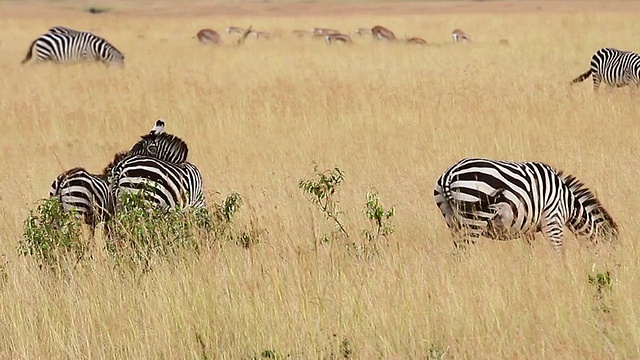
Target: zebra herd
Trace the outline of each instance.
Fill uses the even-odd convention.
[[[536,162],[513,162],[476,158],[465,158],[447,169],[436,182],[434,193],[436,203],[456,239],[455,245],[474,243],[481,236],[499,240],[507,240],[524,237],[530,240],[535,232],[542,232],[556,250],[562,249],[565,226],[576,235],[594,240],[604,236],[613,239],[618,237],[618,226],[593,193],[579,180],[545,164]],[[206,207],[202,176],[197,167],[187,161],[188,145],[176,136],[166,133],[164,121],[158,120],[152,130],[127,151],[117,153],[101,174],[92,174],[80,167],[68,170],[59,175],[51,185],[50,196],[57,197],[65,210],[74,210],[83,216],[86,224],[90,225],[93,234],[98,223],[108,221],[118,209],[118,199],[122,193],[144,191],[151,184],[149,201],[163,207],[196,209]],[[96,60],[123,67],[124,55],[106,40],[93,34],[58,26],[50,29],[33,42],[23,64],[30,60],[35,49],[39,61],[69,62],[83,60]],[[595,91],[602,81],[609,86],[620,87],[632,84],[640,85],[640,54],[603,47],[592,56],[590,69],[572,81],[572,85],[592,76]]]
[[[144,136],[128,150],[116,153],[112,161],[106,166],[101,174],[92,174],[83,168],[77,167],[63,172],[52,182],[49,196],[57,198],[65,211],[74,211],[82,216],[86,224],[90,226],[92,237],[99,222],[105,222],[108,236],[110,233],[109,221],[118,209],[121,194],[145,192],[145,199],[152,204],[166,208],[197,209],[206,207],[202,176],[197,167],[187,161],[188,147],[186,143],[176,136],[165,132],[165,122],[159,118],[150,132]]]
[[[474,244],[480,236],[496,240],[510,240],[523,237],[530,241],[538,231],[548,239],[555,250],[562,250],[565,225],[577,237],[586,237],[593,241],[603,238],[614,240],[618,238],[618,226],[591,190],[575,177],[557,170],[547,164],[536,162],[515,162],[478,158],[465,158],[450,167],[437,179],[434,191],[435,201],[454,237],[454,246]],[[109,219],[117,212],[121,194],[145,192],[147,201],[163,208],[198,209],[206,207],[202,176],[198,168],[187,161],[188,147],[183,140],[165,132],[165,122],[159,118],[152,129],[127,151],[117,153],[101,174],[92,174],[83,168],[77,167],[63,172],[52,183],[49,197],[56,197],[66,211],[73,211],[82,215],[93,236],[98,223],[105,222],[108,237],[110,233]]]

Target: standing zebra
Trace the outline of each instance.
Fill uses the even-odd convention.
[[[197,209],[206,207],[202,176],[198,168],[194,165],[188,162],[177,164],[165,161],[151,156],[139,155],[130,156],[125,154],[124,157],[121,153],[116,155],[111,170],[108,172],[114,198],[118,199],[122,193],[134,193],[145,192],[151,202],[165,208],[192,208]]]
[[[163,132],[159,134],[147,134],[127,152],[121,152],[116,154],[113,161],[104,169],[103,174],[109,178],[114,198],[118,199],[119,195],[124,192],[138,192],[145,191],[150,197],[152,202],[163,207],[176,208],[202,208],[206,206],[201,173],[196,166],[186,161],[188,154],[188,148],[186,143],[174,135]]]
[[[108,223],[114,209],[114,200],[105,176],[91,174],[87,170],[77,167],[62,173],[52,182],[49,197],[57,197],[65,211],[75,211],[83,216],[85,223],[90,226],[92,237],[95,233],[95,228],[99,222],[104,221]]]
[[[22,65],[26,63],[33,57],[34,47],[37,54],[37,61],[52,61],[58,63],[69,63],[81,61],[100,61],[106,64],[120,67],[124,66],[124,54],[122,53],[106,40],[94,34],[88,32],[78,31],[59,26],[53,28],[33,41],[26,56],[22,61]]]
[[[571,84],[581,82],[591,76],[593,80],[594,90],[598,90],[601,82],[613,87],[623,87],[631,84],[640,85],[640,55],[634,52],[620,50],[612,48],[601,48],[592,56],[590,64],[591,68],[586,72],[573,80]]]
[[[591,191],[581,182],[573,176],[557,171],[550,166],[539,162],[514,162],[477,158],[464,158],[447,170],[437,181],[434,191],[435,200],[449,227],[458,236],[467,235],[473,244],[481,235],[496,240],[508,240],[523,236],[530,236],[537,232],[542,232],[556,250],[562,250],[564,229],[565,224],[576,236],[587,237],[593,240],[602,235],[617,239],[618,231],[616,223]]]

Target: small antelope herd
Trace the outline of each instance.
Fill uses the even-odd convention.
[[[371,35],[373,40],[385,42],[396,42],[401,41],[409,44],[422,46],[427,44],[427,41],[419,37],[408,37],[402,40],[398,39],[394,32],[380,25],[377,25],[371,28],[358,28],[352,33],[361,36]],[[328,28],[321,28],[317,27],[309,30],[294,30],[290,33],[299,38],[307,37],[312,38],[323,38],[327,44],[339,43],[348,44],[354,43],[350,35],[343,33],[336,29]],[[252,35],[258,39],[271,39],[275,37],[272,33],[254,30],[233,26],[228,26],[225,31],[228,35],[242,35],[244,39],[248,35]],[[223,45],[221,37],[215,30],[209,29],[202,29],[197,33],[197,37],[200,43],[207,45]],[[460,29],[455,29],[451,34],[454,43],[465,42],[471,42],[471,37]],[[503,39],[499,43],[503,45],[508,45],[507,40]]]

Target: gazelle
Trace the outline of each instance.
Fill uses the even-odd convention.
[[[326,35],[337,34],[341,33],[338,30],[326,28],[313,28],[311,32],[314,34],[319,35]]]
[[[325,37],[325,41],[328,45],[334,42],[338,43],[341,42],[347,44],[351,44],[353,43],[351,38],[349,35],[343,34],[337,33],[339,34],[334,34],[326,35]]]
[[[271,39],[271,34],[267,32],[259,31],[251,31],[251,35],[252,35],[257,38]]]
[[[372,33],[371,29],[369,28],[358,28],[355,33],[361,36],[367,35],[371,35]]]
[[[392,41],[396,40],[396,36],[395,35],[392,31],[381,26],[377,25],[378,26],[374,26],[371,30],[371,33],[374,38],[378,40],[385,41]]]
[[[226,33],[229,34],[233,34],[233,33],[242,35],[247,30],[239,27],[231,26],[226,28]]]
[[[211,44],[218,45],[222,44],[222,40],[220,36],[215,30],[209,29],[202,29],[197,33],[197,37],[200,43],[207,45],[207,44]]]
[[[420,46],[425,45],[427,44],[426,40],[423,39],[418,37],[413,37],[409,39],[407,39],[407,43],[412,44],[418,45]]]
[[[461,41],[466,41],[470,42],[472,40],[471,39],[466,33],[459,29],[455,29],[452,33],[452,36],[454,43],[457,43]]]

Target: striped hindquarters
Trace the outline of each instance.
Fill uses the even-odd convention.
[[[148,156],[137,155],[128,157],[116,165],[112,171],[111,181],[114,187],[114,196],[118,199],[121,193],[135,193],[144,192],[149,201],[163,207],[174,208],[202,208],[206,206],[201,173],[193,164],[187,162],[179,164],[172,163]]]
[[[62,205],[65,211],[74,211],[83,215],[86,223],[95,227],[99,222],[108,220],[113,212],[114,202],[106,178],[101,176],[92,174],[81,168],[74,168],[60,174],[52,183],[50,191],[50,197],[57,197]]]
[[[612,48],[602,48],[595,52],[591,59],[590,66],[590,70],[586,72],[572,81],[574,83],[583,81],[591,74],[594,84],[594,89],[598,89],[601,82],[613,87],[621,87],[633,84],[640,85],[640,55],[634,52],[628,51],[624,51]]]

